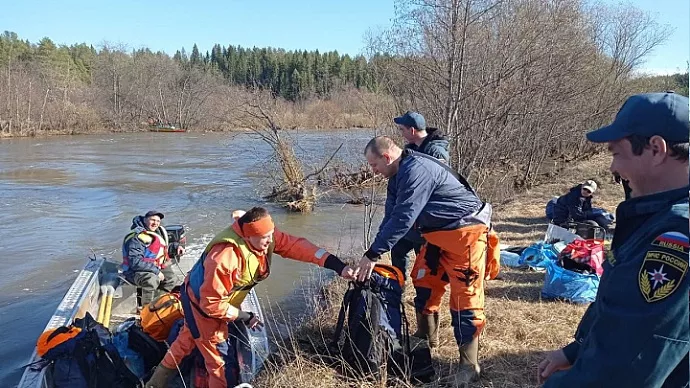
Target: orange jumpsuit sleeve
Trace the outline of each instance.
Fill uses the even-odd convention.
[[[318,247],[305,238],[290,235],[281,231],[276,228],[273,235],[275,243],[274,252],[285,258],[315,264],[323,267],[330,253],[322,248]]]
[[[217,244],[208,253],[204,263],[204,280],[200,288],[199,306],[209,316],[215,318],[229,320],[233,320],[239,315],[239,310],[235,307],[229,304],[227,298],[231,293],[233,286],[233,273],[238,270],[239,261],[232,244]]]

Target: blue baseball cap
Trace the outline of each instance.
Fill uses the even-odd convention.
[[[426,122],[424,117],[420,114],[416,112],[411,111],[407,111],[404,115],[394,118],[393,120],[395,124],[403,125],[409,127],[413,127],[419,130],[426,130]]]
[[[640,94],[629,97],[618,112],[613,123],[586,134],[588,140],[597,143],[615,141],[631,135],[638,135],[646,137],[660,136],[669,142],[688,142],[690,130],[689,112],[690,101],[687,97],[670,92],[652,93]]]

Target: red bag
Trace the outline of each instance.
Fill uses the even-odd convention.
[[[591,239],[587,240],[576,240],[568,244],[559,255],[559,260],[564,268],[574,270],[581,270],[578,272],[586,272],[595,273],[600,276],[603,274],[604,248],[602,241]]]

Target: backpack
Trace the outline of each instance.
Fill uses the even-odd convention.
[[[558,255],[559,262],[563,268],[581,273],[590,274],[595,274],[601,276],[603,272],[603,262],[604,258],[603,249],[603,243],[593,239],[587,240],[575,240],[568,244]]]
[[[155,340],[149,335],[145,333],[139,323],[133,318],[134,322],[132,325],[127,328],[128,340],[127,344],[130,349],[137,353],[142,357],[146,371],[151,371],[161,362],[165,355],[167,348],[164,343],[159,342]]]
[[[170,292],[161,295],[143,308],[140,314],[141,318],[141,324],[143,331],[157,341],[166,341],[171,330],[176,321],[184,316],[179,293]]]
[[[72,326],[81,329],[77,335],[51,348],[43,355],[43,359],[52,367],[53,388],[143,388],[143,383],[126,365],[112,341],[111,335],[108,329],[99,323],[87,312],[83,319],[75,319]]]
[[[341,354],[348,367],[347,371],[360,377],[373,376],[378,378],[383,367],[389,374],[427,382],[435,375],[431,361],[431,355],[428,347],[416,347],[414,354],[410,348],[409,331],[402,301],[402,288],[404,284],[402,273],[395,267],[377,263],[370,279],[363,284],[351,282],[344,296],[331,346],[332,349]]]

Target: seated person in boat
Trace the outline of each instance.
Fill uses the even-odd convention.
[[[592,208],[592,198],[598,187],[596,182],[592,180],[586,180],[586,181],[570,189],[568,193],[557,198],[552,199],[547,205],[546,212],[548,217],[555,225],[562,225],[570,222],[587,223],[595,226],[599,226],[607,230],[612,222],[612,216],[602,209]]]
[[[164,216],[160,211],[151,210],[143,216],[139,215],[133,218],[131,229],[123,241],[123,261],[122,266],[126,280],[141,288],[141,306],[148,304],[154,299],[158,290],[169,292],[180,283],[171,266],[168,255],[168,233],[160,223]],[[177,256],[184,254],[184,247],[177,245]]]
[[[276,253],[286,258],[314,264],[333,270],[343,278],[354,280],[354,270],[338,258],[304,238],[290,235],[275,228],[273,221],[266,209],[261,207],[255,207],[246,212],[237,211],[232,214],[235,222],[215,236],[187,275],[181,288],[181,297],[184,314],[184,326],[145,387],[166,387],[169,379],[177,372],[176,366],[197,347],[204,359],[209,378],[209,388],[233,387],[239,383],[236,341],[245,337],[247,328],[254,330],[264,325],[252,312],[240,310],[242,302],[253,287],[270,275],[272,253]]]

